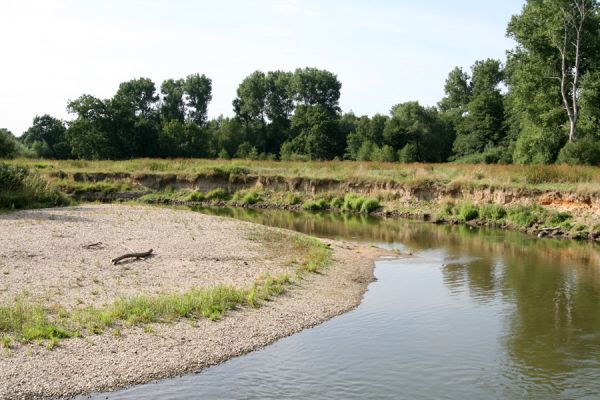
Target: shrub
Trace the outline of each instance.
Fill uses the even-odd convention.
[[[560,213],[555,213],[550,216],[547,221],[547,224],[550,225],[555,226],[560,225],[564,223],[572,218],[572,214],[564,212],[558,212]]]
[[[600,165],[600,141],[591,135],[588,135],[573,143],[567,143],[561,150],[558,157],[558,162],[562,164],[576,165],[580,164],[595,165]]]
[[[517,226],[527,228],[538,222],[545,220],[546,215],[546,211],[541,207],[536,205],[537,206],[521,206],[508,210],[508,220],[513,224]]]
[[[225,189],[221,188],[217,188],[207,193],[205,197],[209,200],[220,200],[225,201],[230,200],[231,196]]]
[[[343,206],[342,204],[342,209],[346,211],[360,211],[363,203],[366,199],[355,194],[349,194],[345,196]]]
[[[37,174],[30,173],[28,169],[3,163],[0,163],[0,209],[50,207],[68,205],[70,202],[66,196],[55,187],[51,186]]]
[[[369,214],[370,213],[376,211],[381,208],[381,205],[380,205],[378,200],[370,198],[365,200],[362,204],[360,211],[363,213]]]
[[[470,221],[478,218],[479,216],[479,208],[475,205],[468,203],[466,203],[461,206],[459,210],[459,214],[458,215],[461,220],[466,221]]]
[[[238,203],[246,205],[252,205],[257,203],[261,200],[261,196],[259,192],[255,191],[251,191],[245,192],[241,191],[236,193],[235,194],[231,200]]]
[[[287,204],[292,205],[297,205],[302,203],[302,199],[299,195],[292,193],[288,193],[285,200]]]
[[[497,221],[501,220],[506,217],[506,210],[500,205],[493,204],[489,204],[481,207],[480,212],[480,218],[490,221]]]
[[[335,197],[331,200],[330,205],[331,208],[340,209],[343,207],[344,203],[344,199],[340,197]]]
[[[199,192],[192,192],[189,196],[189,201],[200,202],[205,200],[206,198],[206,197],[203,193]]]
[[[329,208],[329,205],[326,199],[321,198],[314,201],[308,201],[303,204],[303,209],[309,211],[320,211]]]

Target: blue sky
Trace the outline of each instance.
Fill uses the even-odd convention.
[[[341,105],[344,111],[353,111],[357,114],[387,113],[393,104],[416,99],[426,105],[434,105],[443,95],[443,85],[448,72],[455,66],[470,67],[476,59],[493,58],[504,59],[505,53],[514,44],[504,36],[509,17],[521,10],[525,0],[467,0],[415,2],[402,0],[347,1],[337,0],[221,0],[217,1],[185,0],[156,1],[148,0],[3,0],[0,4],[0,51],[3,60],[0,72],[0,126],[19,134],[26,130],[35,115],[46,113],[65,119],[71,118],[66,112],[66,102],[86,93],[103,98],[112,97],[120,82],[142,76],[151,78],[159,88],[163,79],[184,77],[192,72],[204,73],[213,80],[213,100],[209,109],[209,116],[231,115],[231,105],[238,83],[254,70],[288,70],[308,66],[327,69],[337,74],[342,84]]]

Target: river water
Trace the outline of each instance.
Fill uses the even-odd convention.
[[[291,229],[321,237],[348,239],[413,253],[409,258],[378,261],[375,271],[377,281],[371,284],[360,306],[355,310],[316,327],[281,340],[264,349],[207,369],[201,373],[139,386],[114,393],[96,395],[104,399],[489,399],[600,399],[600,248],[594,244],[533,238],[519,233],[353,216],[230,209],[204,209],[198,211]]]

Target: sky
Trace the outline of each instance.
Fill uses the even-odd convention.
[[[390,0],[155,0],[0,0],[0,127],[19,135],[31,125],[34,116],[46,113],[65,120],[74,118],[66,112],[67,101],[87,93],[103,99],[112,97],[121,82],[140,77],[152,78],[158,90],[162,80],[182,78],[192,73],[202,73],[213,80],[213,99],[209,108],[209,117],[230,116],[238,84],[254,70],[293,70],[299,67],[316,67],[334,72],[342,83],[341,107],[358,115],[388,113],[393,104],[416,100],[425,105],[435,105],[443,96],[443,88],[448,72],[457,65],[467,69],[478,59],[493,58],[504,60],[506,51],[515,45],[504,34],[511,15],[519,13],[525,0],[432,0],[428,1]]]

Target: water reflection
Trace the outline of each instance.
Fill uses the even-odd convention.
[[[483,307],[488,303],[500,301],[509,307],[510,312],[503,316],[503,332],[498,335],[508,360],[502,372],[509,381],[524,379],[536,385],[514,386],[527,389],[512,393],[516,395],[534,396],[538,393],[576,393],[578,397],[600,395],[598,384],[589,384],[600,379],[600,251],[598,245],[557,240],[541,240],[515,232],[505,232],[484,229],[478,230],[463,226],[436,226],[429,224],[350,215],[301,213],[231,209],[211,209],[204,212],[290,229],[324,237],[351,239],[380,243],[400,243],[415,252],[427,253],[441,250],[441,274],[443,282],[451,296],[467,295],[470,301]]]

